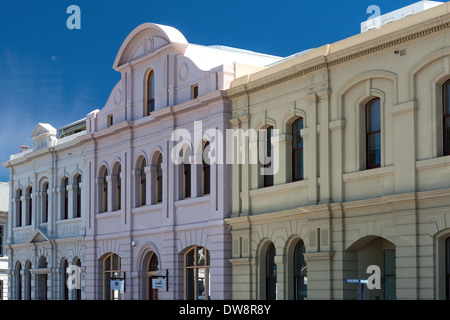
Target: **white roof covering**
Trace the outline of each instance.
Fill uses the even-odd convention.
[[[234,62],[264,67],[270,64],[280,61],[282,57],[259,53],[247,50],[239,49],[231,47],[218,45],[206,46],[194,44],[189,44],[185,52],[185,56],[191,59],[201,70],[210,70],[218,66],[225,64],[233,65]]]

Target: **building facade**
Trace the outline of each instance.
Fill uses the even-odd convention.
[[[37,125],[31,136],[34,143],[33,147],[11,156],[9,161],[2,164],[10,170],[10,180],[9,184],[10,196],[8,225],[6,235],[9,264],[8,298],[14,300],[71,300],[84,299],[85,234],[84,203],[85,199],[82,186],[84,177],[84,146],[75,139],[85,132],[85,120],[81,120],[57,130],[48,124],[41,123]],[[74,278],[71,285],[67,284],[70,276]]]
[[[214,161],[209,156],[217,147],[218,135],[230,127],[231,105],[224,93],[236,75],[252,68],[260,69],[265,65],[279,60],[279,58],[226,47],[191,45],[179,31],[171,27],[148,23],[134,29],[121,46],[114,63],[114,69],[121,74],[121,79],[113,90],[105,106],[87,115],[87,133],[79,139],[86,147],[86,299],[231,299],[231,245],[229,228],[224,221],[231,214],[231,166]],[[111,287],[111,279],[118,280],[119,287]]]
[[[0,185],[0,300],[7,300],[8,298],[8,266],[8,256],[6,244],[6,237],[8,216],[9,198],[9,184],[3,181]]]
[[[251,155],[261,150],[270,157],[270,162],[243,163],[232,167],[232,217],[225,220],[232,228],[232,257],[233,299],[361,299],[361,286],[347,281],[351,279],[379,279],[379,287],[364,291],[364,299],[449,299],[449,273],[446,262],[450,256],[450,226],[447,219],[450,212],[450,101],[450,28],[450,5],[446,3],[329,45],[314,49],[264,70],[235,80],[227,93],[232,102],[232,128],[263,130],[263,137],[253,136],[246,140],[245,151]],[[259,144],[260,140],[271,141],[271,150]]]

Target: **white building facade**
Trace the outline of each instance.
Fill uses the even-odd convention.
[[[113,67],[121,74],[121,79],[112,92],[103,109],[94,111],[87,116],[87,133],[80,139],[86,148],[86,293],[86,299],[231,299],[231,268],[228,260],[231,256],[230,231],[224,220],[231,214],[231,166],[210,162],[205,154],[214,149],[217,132],[223,133],[230,125],[231,105],[224,92],[240,70],[248,70],[252,64],[258,69],[280,58],[224,47],[212,47],[189,44],[179,31],[171,27],[147,23],[133,30],[121,46]],[[116,290],[110,279],[123,281],[122,290]],[[174,138],[176,132],[181,134],[183,138]],[[184,159],[179,164],[175,159]]]
[[[84,298],[84,238],[85,232],[83,183],[84,175],[84,146],[75,139],[85,131],[85,119],[57,130],[48,124],[38,124],[31,136],[34,142],[33,147],[18,154],[10,156],[10,160],[2,164],[10,170],[9,218],[6,235],[9,263],[8,298],[14,300],[75,300]],[[71,275],[73,279],[72,284],[68,286],[67,281]]]
[[[6,245],[6,237],[8,216],[9,198],[9,185],[5,182],[1,182],[0,185],[0,300],[8,300],[7,292],[8,294],[8,255]]]

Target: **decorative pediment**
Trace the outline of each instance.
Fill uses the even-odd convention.
[[[56,143],[56,137],[57,131],[55,128],[48,124],[44,123],[39,123],[36,127],[31,136],[34,142],[33,150],[37,150],[48,146],[54,146]]]
[[[56,129],[49,124],[45,123],[39,123],[36,127],[31,135],[31,136],[33,139],[39,136],[44,135],[56,135],[57,131]]]
[[[131,32],[123,43],[120,49],[113,66],[115,69],[127,63],[150,54],[163,47],[174,43],[188,45],[188,44],[184,36],[176,29],[172,27],[150,23],[146,23],[139,26]]]
[[[35,243],[48,242],[49,240],[49,239],[45,234],[43,231],[38,228],[31,234],[31,235],[26,242],[27,243]]]

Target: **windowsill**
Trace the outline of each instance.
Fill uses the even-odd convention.
[[[351,182],[361,180],[376,178],[392,175],[394,174],[394,165],[390,165],[388,166],[387,166],[376,168],[359,171],[356,172],[346,173],[343,174],[343,181],[346,182]]]
[[[269,193],[280,193],[288,191],[292,189],[305,188],[309,187],[308,186],[308,180],[306,179],[302,180],[291,182],[281,184],[268,187],[263,187],[256,189],[250,190],[250,195],[251,197],[255,197]]]
[[[97,220],[104,219],[110,219],[118,217],[120,217],[121,211],[122,210],[117,210],[119,211],[111,211],[99,213],[96,214],[96,218]]]
[[[160,203],[148,205],[144,205],[139,207],[133,208],[131,209],[132,214],[136,214],[154,212],[161,211],[163,207],[163,203],[161,201]]]
[[[176,200],[175,203],[175,207],[186,206],[198,205],[201,204],[206,203],[210,201],[210,194],[206,194],[208,195],[204,195],[197,197],[193,197],[184,199]]]
[[[81,217],[79,218],[73,218],[57,220],[56,223],[58,225],[62,224],[77,223],[81,222]],[[43,225],[42,223],[41,225]]]
[[[421,160],[417,160],[416,163],[416,168],[417,170],[430,169],[443,166],[447,166],[450,165],[450,155],[446,155],[438,157],[429,159]]]

